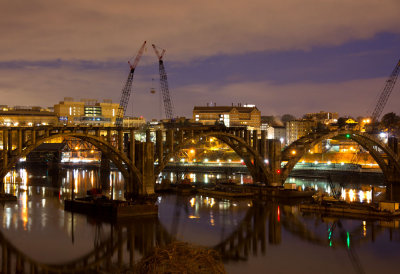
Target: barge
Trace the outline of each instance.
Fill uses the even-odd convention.
[[[324,201],[320,203],[316,203],[304,204],[300,205],[300,210],[304,212],[309,212],[326,214],[330,215],[341,216],[367,218],[365,217],[381,219],[396,218],[400,218],[399,203],[395,202],[381,202],[377,205],[365,204],[353,203],[349,203],[338,201],[326,202],[328,201]]]
[[[254,196],[254,192],[247,192],[231,191],[227,191],[220,189],[213,189],[199,188],[201,189],[197,189],[198,193],[208,195],[222,197],[227,197],[229,198],[236,197],[240,198],[245,197],[250,197]]]
[[[124,201],[116,200],[112,200],[105,198],[101,198],[95,199],[91,197],[85,197],[72,200],[64,200],[64,209],[67,211],[79,213],[108,220],[116,220],[128,218],[133,217],[153,215],[158,215],[158,206],[152,203],[139,203]]]

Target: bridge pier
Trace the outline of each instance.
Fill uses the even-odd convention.
[[[141,174],[141,177],[142,185],[139,186],[138,193],[140,195],[150,195],[154,194],[155,175],[154,174],[154,144],[151,142],[136,142],[135,147],[135,165]],[[132,181],[130,185],[140,185],[132,180],[134,180],[135,180],[133,176],[130,176]],[[129,190],[127,189],[127,190],[129,194]]]
[[[253,149],[256,150],[257,150],[258,146],[258,132],[257,130],[253,130],[252,133]]]
[[[395,163],[391,160],[389,158],[388,163],[388,168],[386,178],[387,182],[392,184],[395,183],[400,183],[400,171],[396,169]],[[388,145],[389,147],[397,157],[399,156],[398,139],[398,138],[392,136],[388,138]]]
[[[157,130],[156,133],[156,156],[158,160],[158,164],[160,165],[163,159],[163,139],[162,130]]]
[[[260,154],[263,159],[265,159],[266,155],[266,134],[265,130],[262,130],[261,133],[260,150]]]
[[[272,139],[268,139],[267,142],[268,151],[269,167],[272,177],[271,182],[269,182],[270,187],[271,186],[280,186],[283,184],[281,176],[281,144],[279,140]]]

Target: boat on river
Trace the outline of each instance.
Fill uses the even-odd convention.
[[[97,197],[91,196],[86,196],[88,197],[79,198],[72,200],[64,200],[64,209],[67,211],[79,213],[96,217],[107,220],[117,220],[127,218],[140,216],[157,215],[158,213],[158,206],[151,202],[142,202],[144,203],[126,201],[116,200],[111,200],[104,196]]]
[[[300,205],[300,210],[304,212],[310,212],[319,213],[327,215],[338,216],[344,216],[356,218],[365,218],[367,217],[377,219],[381,219],[400,218],[400,211],[398,202],[379,202],[379,204],[350,203],[342,201],[326,201],[322,200],[324,201]]]
[[[254,196],[254,193],[252,192],[247,192],[234,190],[230,190],[217,188],[199,188],[198,190],[197,188],[198,193],[207,195],[223,197],[250,197]]]
[[[263,196],[268,196],[280,198],[310,198],[314,195],[315,195],[316,191],[312,189],[304,190],[290,189],[286,189],[279,187],[266,187],[264,188],[260,188],[259,194]]]

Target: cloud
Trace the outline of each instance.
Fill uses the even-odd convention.
[[[0,31],[2,39],[0,46],[0,60],[49,60],[59,58],[66,59],[105,60],[126,59],[135,55],[143,40],[147,40],[167,49],[169,60],[187,60],[221,54],[238,54],[256,51],[308,49],[314,46],[327,45],[338,45],[351,40],[369,38],[380,32],[398,32],[400,3],[398,0],[338,0],[334,1],[320,0],[256,0],[216,1],[212,0],[194,1],[148,1],[126,0],[122,1],[92,0],[82,1],[60,0],[37,0],[25,1],[3,0],[0,4],[1,15],[0,20]]]
[[[176,90],[174,99],[180,110],[180,112],[190,117],[192,111],[193,105],[207,105],[205,104],[212,101],[220,105],[228,105],[240,103],[244,103],[255,104],[260,110],[263,115],[280,115],[289,113],[301,118],[306,112],[310,113],[322,111],[337,112],[342,116],[349,115],[355,117],[366,115],[371,112],[377,101],[377,95],[379,95],[387,78],[373,78],[371,79],[359,79],[355,80],[331,83],[320,83],[304,82],[279,85],[264,81],[256,82],[243,82],[218,86],[212,85],[200,85],[181,87]],[[397,103],[400,99],[400,87],[395,87],[389,100],[382,114],[393,111],[398,113]],[[179,95],[180,94],[190,94],[190,100]]]

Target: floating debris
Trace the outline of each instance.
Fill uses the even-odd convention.
[[[180,273],[213,274],[226,273],[225,269],[220,256],[218,252],[214,250],[196,246],[187,243],[179,242],[174,242],[164,247],[156,247],[152,253],[139,261],[135,268],[135,273],[147,273],[151,274],[170,273]]]

